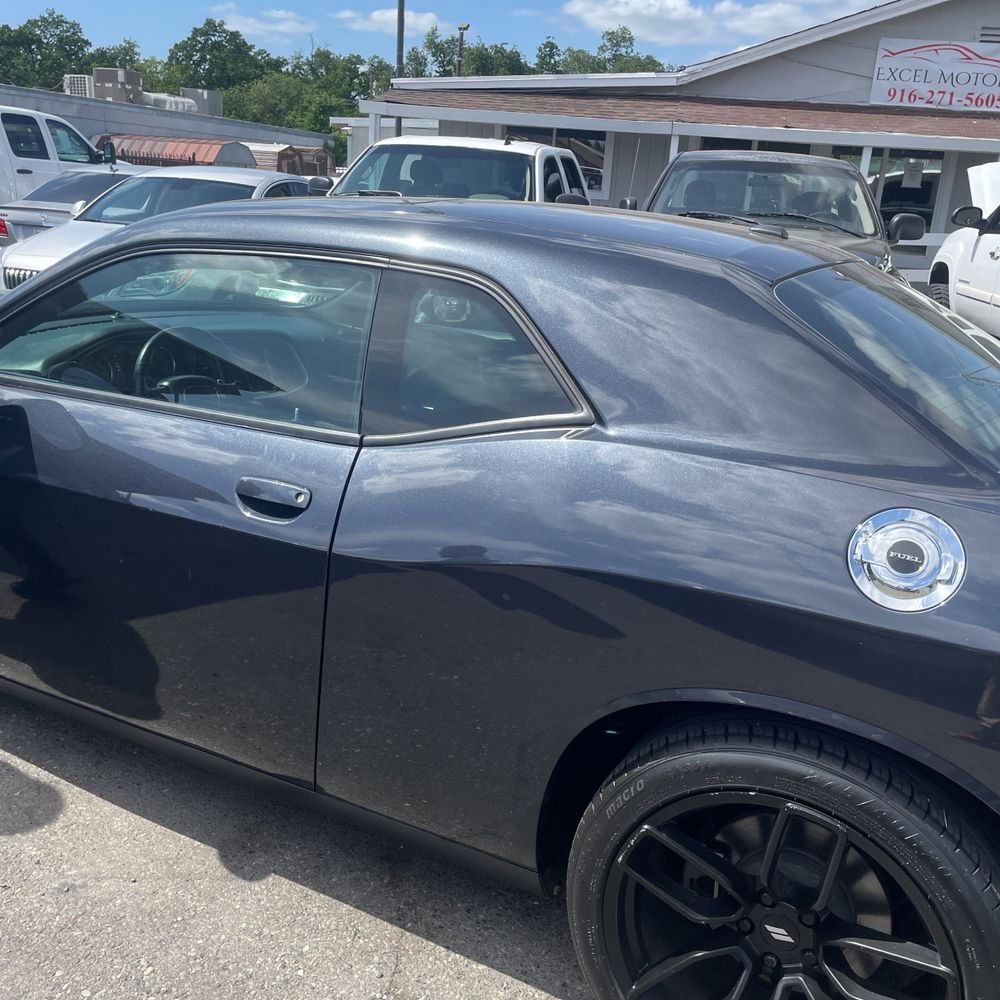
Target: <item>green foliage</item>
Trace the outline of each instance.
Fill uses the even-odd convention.
[[[130,69],[137,69],[142,60],[137,41],[130,38],[125,38],[120,42],[114,45],[93,48],[87,55],[88,72],[92,72],[92,67],[104,67]]]
[[[81,25],[48,8],[37,17],[26,20],[18,27],[0,24],[0,77],[17,85],[53,89],[61,87],[63,74],[88,72],[87,55],[91,48],[89,40],[84,36]]]
[[[407,51],[404,64],[405,76],[413,78],[423,78],[428,76],[430,72],[430,66],[429,59],[425,51],[421,47],[413,46]]]
[[[560,47],[552,36],[547,36],[545,40],[539,45],[536,51],[536,57],[534,72],[540,74],[555,74],[561,72],[560,68],[563,55]]]
[[[531,73],[532,69],[518,49],[505,43],[486,44],[481,39],[465,47],[463,55],[462,76],[484,76],[525,75]]]
[[[194,28],[186,38],[172,46],[168,54],[167,63],[179,67],[186,81],[186,86],[201,88],[225,90],[247,84],[260,79],[269,73],[281,72],[285,65],[285,60],[271,55],[264,50],[251,45],[240,32],[227,28],[222,20],[207,18],[202,26]]]
[[[421,47],[426,55],[432,77],[454,77],[457,58],[458,35],[442,38],[436,25],[425,34]]]

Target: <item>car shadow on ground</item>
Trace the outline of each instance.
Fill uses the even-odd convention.
[[[561,900],[543,900],[448,864],[430,854],[289,803],[34,706],[0,694],[0,748],[66,782],[135,815],[215,849],[222,865],[241,880],[261,881],[273,873],[357,909],[562,1000],[586,1000],[590,995],[577,969]],[[47,806],[27,829],[58,819],[58,790],[45,795]]]

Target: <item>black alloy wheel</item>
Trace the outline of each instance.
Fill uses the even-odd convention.
[[[665,733],[631,754],[599,792],[581,822],[571,854],[567,885],[571,929],[583,969],[600,1000],[981,1000],[996,995],[1000,897],[990,874],[1000,870],[960,812],[927,780],[826,733],[764,721],[713,722]]]

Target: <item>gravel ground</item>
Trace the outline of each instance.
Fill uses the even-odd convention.
[[[380,837],[296,807],[28,705],[0,696],[0,1000],[47,1000],[51,998],[132,998],[391,1000],[586,1000],[588,993],[577,970],[560,902],[538,900]]]

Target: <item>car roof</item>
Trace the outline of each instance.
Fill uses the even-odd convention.
[[[795,165],[826,165],[853,173],[857,171],[852,163],[831,157],[817,156],[808,154],[764,151],[738,150],[697,150],[684,152],[678,155],[671,166],[681,161],[687,163],[699,160],[714,161],[761,163],[773,163]]]
[[[214,180],[248,184],[255,187],[269,180],[293,180],[305,183],[304,179],[297,175],[253,168],[189,165],[153,168],[144,173],[144,177],[171,176],[192,179]]]
[[[549,145],[523,140],[469,137],[435,136],[422,137],[414,136],[397,136],[382,139],[373,145],[380,146],[392,145],[427,146],[435,146],[460,149],[479,149],[535,155],[539,150],[552,149]]]
[[[584,251],[612,249],[653,259],[699,257],[725,261],[767,280],[856,257],[832,247],[780,238],[771,227],[738,228],[731,225],[593,207],[479,200],[412,200],[383,197],[345,197],[336,199],[294,198],[221,202],[166,214],[126,226],[100,242],[100,248],[179,244],[189,248],[207,242],[229,242],[264,247],[287,245],[428,261],[492,274],[503,282],[503,274],[518,277],[518,253],[500,250],[579,247]]]

